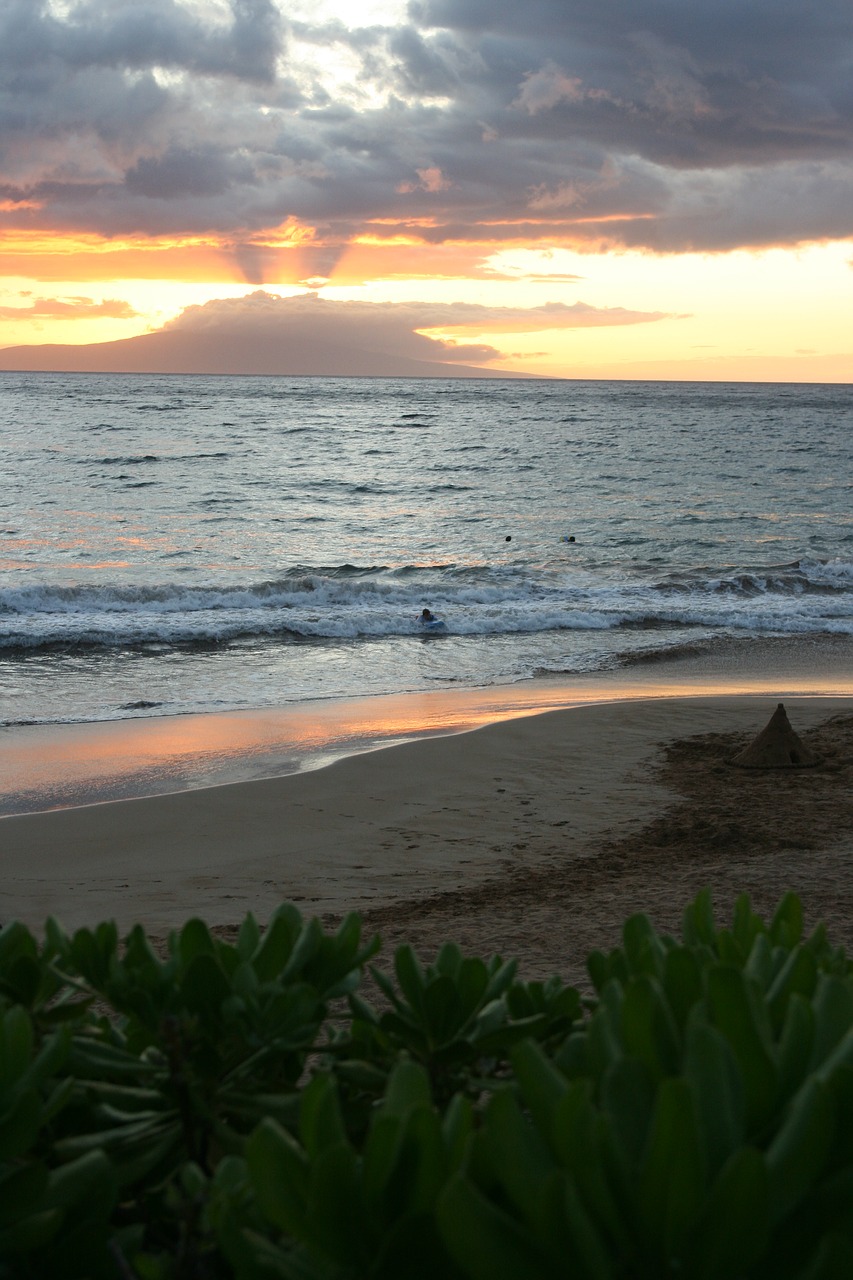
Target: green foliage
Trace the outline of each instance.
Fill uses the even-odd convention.
[[[436,1199],[462,1161],[473,1122],[470,1104],[458,1097],[442,1118],[433,1105],[427,1074],[418,1064],[403,1060],[392,1070],[381,1105],[374,1111],[363,1143],[356,1147],[346,1132],[334,1078],[318,1075],[304,1091],[297,1137],[288,1133],[273,1120],[263,1122],[248,1141],[246,1159],[248,1176],[262,1214],[278,1233],[275,1242],[283,1275],[298,1262],[304,1274],[338,1276],[351,1274],[396,1280],[402,1275],[427,1279],[440,1275],[451,1279],[459,1275],[439,1235],[435,1212]],[[272,1256],[268,1240],[257,1254],[257,1236],[244,1233],[243,1251],[232,1256],[238,1275],[251,1275],[251,1267]]]
[[[0,1280],[62,1275],[66,1280],[303,1280],[507,1280],[570,1277],[574,1280],[832,1280],[853,1274],[853,965],[820,928],[806,937],[799,900],[788,894],[767,923],[741,897],[728,927],[717,927],[707,892],[687,906],[680,940],[659,934],[644,915],[626,921],[620,947],[588,957],[592,998],[559,982],[520,983],[513,963],[466,957],[450,943],[427,965],[407,946],[396,951],[392,974],[372,968],[373,1003],[359,989],[379,942],[364,942],[354,915],[332,935],[285,904],[262,931],[250,915],[230,945],[191,919],[157,955],[138,926],[123,940],[109,922],[68,936],[51,920],[41,941],[15,922],[0,930]]]
[[[425,1067],[436,1099],[443,1104],[459,1091],[475,1096],[487,1087],[507,1061],[512,1045],[529,1035],[546,1040],[566,1031],[582,1014],[579,994],[558,981],[525,985],[515,980],[517,963],[464,957],[456,944],[446,943],[433,964],[424,967],[410,946],[401,946],[394,956],[394,979],[373,967],[372,975],[389,1007],[380,1013],[356,994],[349,998],[352,1015],[351,1036],[338,1046],[338,1052],[379,1069],[375,1077],[381,1086],[402,1051]],[[345,1079],[353,1070],[342,1062],[338,1073]]]
[[[247,1136],[263,1117],[291,1120],[299,1110],[299,1080],[325,1037],[330,1002],[354,990],[379,940],[362,946],[358,917],[348,916],[334,936],[326,936],[317,920],[304,922],[295,906],[281,906],[263,933],[250,915],[233,946],[215,938],[201,920],[192,920],[170,937],[165,958],[156,954],[138,925],[122,943],[111,922],[68,936],[51,920],[41,948],[23,926],[13,923],[0,932],[0,1189],[27,1199],[29,1215],[0,1221],[0,1274],[15,1275],[46,1276],[55,1241],[62,1276],[117,1275],[108,1255],[152,1247],[179,1258],[185,1275],[214,1249],[209,1228],[197,1202],[209,1193],[187,1190],[188,1168],[206,1181],[226,1155],[241,1152]],[[110,1018],[94,1013],[96,1000],[113,1010]],[[92,1213],[99,1215],[100,1238],[88,1221]],[[71,1247],[80,1237],[92,1243],[86,1248]]]

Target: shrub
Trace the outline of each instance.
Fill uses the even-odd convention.
[[[157,956],[138,927],[122,941],[111,923],[68,936],[51,920],[41,942],[18,923],[0,930],[0,1277],[138,1280],[340,1280],[576,1278],[730,1280],[824,1280],[853,1274],[853,966],[821,928],[805,937],[799,900],[788,894],[767,924],[740,898],[729,927],[717,928],[707,892],[686,908],[681,940],[659,934],[644,915],[626,921],[620,947],[588,957],[592,998],[559,982],[521,983],[513,963],[465,957],[450,943],[426,966],[407,946],[396,951],[392,975],[373,969],[378,1009],[358,987],[379,941],[364,942],[353,915],[332,936],[285,904],[263,932],[249,915],[233,946],[215,938],[200,920],[190,920]]]

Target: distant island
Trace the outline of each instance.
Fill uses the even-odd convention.
[[[418,332],[398,308],[356,303],[327,302],[313,295],[282,299],[260,292],[242,299],[219,300],[189,308],[156,331],[124,339],[80,345],[68,344],[17,345],[0,349],[1,371],[218,374],[233,375],[420,377],[445,378],[528,378],[534,375],[471,364],[471,356],[487,361],[501,357],[498,351],[486,345],[458,345]]]
[[[238,334],[224,347],[204,334],[173,334],[162,331],[126,339],[82,345],[59,344],[23,345],[0,349],[0,371],[222,374],[237,375],[419,377],[446,378],[529,378],[534,375],[421,359],[342,346],[318,348],[309,343],[288,342],[284,347],[276,337],[261,342],[255,333],[241,341]]]

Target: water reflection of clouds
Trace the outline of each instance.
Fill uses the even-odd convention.
[[[26,812],[200,788],[288,774],[328,766],[341,758],[426,737],[464,732],[502,721],[590,703],[685,696],[702,697],[754,694],[774,699],[809,694],[853,696],[853,677],[805,670],[765,674],[733,669],[721,675],[704,674],[696,664],[685,663],[681,670],[673,663],[662,680],[658,674],[634,674],[561,683],[544,681],[506,688],[441,691],[305,704],[273,710],[145,718],[96,724],[9,727],[0,739],[0,813]]]

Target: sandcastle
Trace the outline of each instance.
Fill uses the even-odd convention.
[[[766,726],[749,745],[731,759],[730,763],[739,767],[762,769],[813,767],[821,763],[821,758],[803,743],[791,726],[784,705],[780,702]]]

